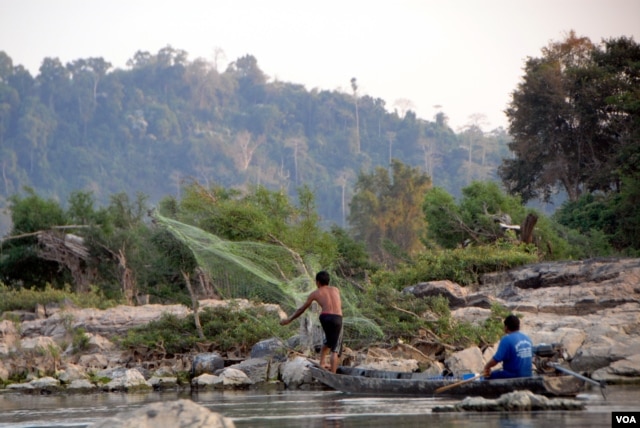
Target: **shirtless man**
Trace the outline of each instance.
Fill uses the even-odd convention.
[[[319,319],[325,334],[325,340],[321,351],[320,362],[322,367],[336,373],[338,365],[338,355],[340,351],[342,339],[342,313],[340,292],[338,288],[329,285],[330,279],[330,275],[325,271],[317,272],[316,279],[316,283],[317,289],[310,293],[305,303],[299,308],[288,318],[280,322],[281,325],[287,325],[305,312],[315,300],[320,305],[322,309]],[[330,362],[330,366],[326,367],[325,360],[327,355],[331,350]]]

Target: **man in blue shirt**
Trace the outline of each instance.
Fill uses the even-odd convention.
[[[502,337],[498,345],[498,349],[492,358],[485,365],[483,374],[485,378],[495,379],[504,378],[528,377],[532,375],[532,342],[527,336],[519,331],[520,327],[520,322],[517,316],[512,314],[506,317],[504,321],[505,331],[506,335]],[[498,370],[491,372],[491,368],[495,366],[502,361],[502,370]]]

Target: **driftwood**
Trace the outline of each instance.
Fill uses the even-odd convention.
[[[65,226],[55,226],[50,229],[10,236],[0,240],[0,244],[11,240],[29,237],[36,237],[38,242],[38,248],[37,253],[39,257],[45,260],[56,262],[69,269],[74,281],[76,292],[86,292],[97,277],[97,270],[89,266],[89,262],[91,257],[89,250],[86,246],[83,238],[77,235],[70,233],[64,233],[65,230],[84,228],[89,227],[85,225],[69,225]]]
[[[38,256],[43,259],[59,263],[67,268],[70,272],[74,280],[76,292],[86,292],[97,277],[97,272],[95,268],[89,267],[88,262],[90,258],[90,254],[88,249],[85,245],[83,238],[74,234],[66,233],[53,229],[55,230],[41,231],[36,233],[39,245],[38,252]]]

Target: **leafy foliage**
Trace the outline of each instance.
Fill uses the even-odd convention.
[[[425,193],[431,186],[430,178],[415,168],[411,168],[394,159],[390,172],[382,168],[377,168],[373,174],[360,174],[356,187],[356,193],[352,199],[349,220],[355,239],[364,243],[374,260],[392,265],[395,259],[408,257],[418,252],[422,247],[420,237],[425,228],[424,219],[420,212],[420,204]]]
[[[640,60],[640,46],[631,39],[623,37],[606,41],[600,46],[594,45],[587,37],[578,37],[571,31],[564,41],[552,43],[542,50],[542,58],[528,58],[523,81],[513,93],[513,98],[506,113],[509,119],[509,131],[514,140],[508,145],[515,157],[504,161],[499,170],[499,175],[511,193],[520,195],[525,202],[539,197],[548,201],[556,188],[563,188],[571,201],[577,201],[581,195],[594,191],[607,193],[620,191],[620,179],[630,171],[637,171],[638,136],[640,132],[640,100],[637,88],[640,82],[637,64]]]
[[[206,308],[199,314],[206,342],[215,344],[215,348],[221,352],[241,351],[246,353],[255,343],[270,337],[288,337],[288,328],[280,326],[277,314],[258,307],[243,309],[231,305],[228,307]],[[174,315],[164,314],[159,320],[128,331],[126,335],[117,339],[121,347],[128,348],[144,346],[154,350],[160,343],[168,354],[188,353],[197,348],[196,344],[204,341],[198,337],[194,324],[193,315],[180,319]]]
[[[51,285],[47,285],[44,289],[27,288],[15,289],[0,282],[0,293],[3,297],[0,301],[0,313],[17,310],[34,310],[37,305],[47,305],[52,303],[59,304],[63,304],[67,301],[78,307],[89,308],[97,308],[104,309],[115,306],[121,302],[106,299],[98,289],[94,288],[88,293],[74,293],[68,287],[63,289],[55,289]]]
[[[417,256],[411,264],[406,264],[399,267],[394,271],[380,271],[371,276],[371,282],[377,286],[385,284],[399,290],[415,283],[438,280],[449,280],[462,285],[477,284],[481,275],[485,273],[502,271],[537,261],[537,256],[531,247],[524,245],[517,245],[501,241],[489,246],[429,251]]]
[[[436,188],[426,193],[422,207],[423,212],[429,225],[427,237],[431,242],[427,242],[427,246],[438,245],[445,248],[454,248],[466,242],[480,244],[490,243],[503,237],[505,233],[501,228],[499,223],[518,224],[525,218],[525,209],[518,198],[507,195],[499,189],[496,183],[490,182],[475,182],[462,189],[462,198],[457,206],[454,199],[442,189]]]

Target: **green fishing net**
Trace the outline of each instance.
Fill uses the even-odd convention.
[[[153,214],[157,223],[168,231],[192,252],[200,268],[204,270],[211,280],[218,294],[225,299],[233,299],[242,298],[260,302],[277,304],[289,314],[303,303],[310,292],[315,289],[315,275],[320,268],[313,255],[303,258],[293,251],[281,245],[255,242],[226,240],[198,228],[161,215],[157,212]],[[358,290],[347,281],[332,273],[331,284],[340,288],[343,307],[344,344],[356,348],[376,341],[383,337],[381,329],[371,320],[363,316],[358,308],[360,302]],[[317,315],[317,308],[312,308],[305,316],[301,317],[301,333],[315,338],[321,332]]]

